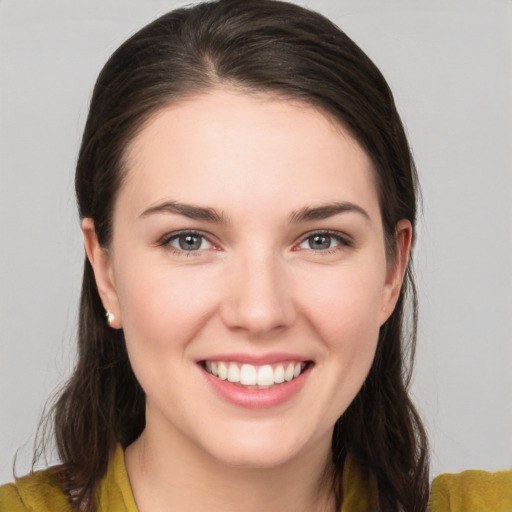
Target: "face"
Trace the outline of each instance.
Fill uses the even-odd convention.
[[[224,464],[248,467],[268,467],[282,464],[313,450],[328,452],[334,423],[358,393],[373,362],[380,327],[395,305],[410,242],[410,225],[405,221],[398,226],[398,254],[395,264],[386,260],[384,233],[370,159],[345,129],[312,107],[267,96],[215,90],[169,106],[153,116],[129,148],[126,157],[126,176],[115,205],[112,242],[107,253],[98,248],[90,220],[83,221],[86,244],[104,305],[116,315],[112,327],[123,327],[132,368],[147,396],[147,432],[164,442],[170,438]]]

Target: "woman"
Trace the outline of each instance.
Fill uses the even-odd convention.
[[[76,187],[86,250],[79,328],[79,358],[75,372],[54,408],[54,433],[62,464],[1,489],[0,504],[25,511],[34,502],[42,510],[221,510],[426,510],[428,499],[428,455],[424,430],[407,393],[406,347],[414,351],[414,334],[404,333],[402,323],[407,293],[415,304],[410,258],[416,215],[416,177],[411,155],[389,88],[378,70],[352,41],[323,17],[284,2],[226,0],[175,11],[148,25],[119,48],[106,65],[96,84],[77,166]]]

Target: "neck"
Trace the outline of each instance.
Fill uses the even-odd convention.
[[[330,461],[330,439],[324,440],[283,464],[267,468],[244,468],[229,466],[210,456],[181,435],[163,444],[148,425],[140,438],[127,448],[125,456],[127,471],[139,512],[157,512],[171,509],[186,512],[201,510],[229,512],[291,511],[298,512],[334,512],[336,508],[333,486],[334,470]]]

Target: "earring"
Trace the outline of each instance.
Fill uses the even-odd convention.
[[[115,318],[114,314],[107,310],[106,309],[105,316],[108,324],[110,327]]]

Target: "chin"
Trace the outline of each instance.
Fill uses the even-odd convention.
[[[294,459],[297,454],[293,452],[282,452],[277,453],[268,451],[263,452],[254,450],[239,450],[235,447],[233,447],[232,452],[225,454],[218,454],[217,460],[227,466],[235,468],[248,469],[270,469],[279,467],[285,465]]]
[[[264,428],[259,433],[250,428],[248,433],[231,433],[222,440],[218,439],[210,445],[210,453],[217,460],[230,467],[253,469],[267,469],[276,468],[287,464],[300,457],[301,453],[307,450],[308,445],[307,436],[284,434],[283,430],[267,433]]]

